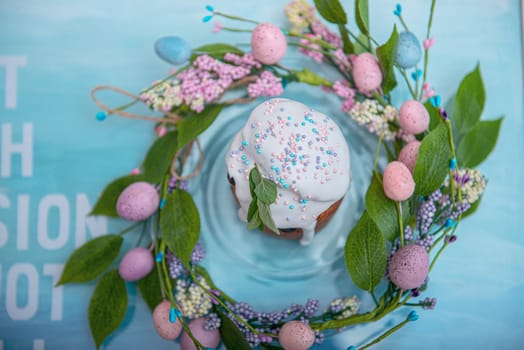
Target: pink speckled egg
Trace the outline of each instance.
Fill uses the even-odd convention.
[[[205,320],[204,318],[200,318],[193,320],[189,323],[189,327],[193,336],[205,347],[212,348],[216,348],[220,341],[220,334],[218,329],[211,330],[207,330],[204,328]],[[182,335],[180,344],[181,346],[181,350],[197,350],[197,349],[190,337],[184,332]]]
[[[398,157],[398,161],[402,162],[412,173],[415,167],[418,154],[420,146],[420,141],[414,140],[405,145],[401,150]]]
[[[395,201],[403,201],[411,197],[415,188],[415,183],[409,169],[401,161],[392,161],[387,165],[383,175],[383,185],[384,191],[387,197]]]
[[[155,308],[153,312],[153,322],[156,330],[159,335],[163,338],[167,340],[173,340],[177,338],[180,334],[182,330],[182,326],[178,318],[176,320],[174,323],[170,323],[169,317],[171,305],[169,301],[165,300],[158,304]]]
[[[123,218],[132,221],[140,221],[149,217],[158,209],[159,201],[159,196],[154,186],[146,182],[135,182],[127,187],[119,196],[116,207],[118,215]]]
[[[149,274],[152,270],[154,266],[154,261],[151,252],[147,249],[142,247],[134,248],[127,252],[121,261],[119,267],[119,273],[122,278],[127,281],[136,281],[144,277]]]
[[[284,324],[279,333],[278,338],[281,346],[286,350],[307,350],[313,345],[315,338],[314,332],[312,330],[308,325],[302,322],[298,321],[291,321]]]
[[[279,27],[270,23],[260,23],[253,31],[251,37],[251,47],[253,56],[259,61],[265,64],[276,64],[282,59],[286,52],[287,48],[287,43],[286,38]]]
[[[399,122],[402,129],[406,132],[410,134],[417,134],[421,133],[425,131],[429,128],[430,118],[429,114],[423,104],[417,101],[413,100],[408,100],[402,104],[399,113]]]
[[[398,287],[404,289],[413,289],[421,286],[424,282],[429,272],[429,256],[424,247],[413,243],[402,248],[392,257],[388,267],[388,272],[390,280]]]
[[[366,52],[367,53],[362,53],[354,58],[353,63],[353,76],[355,84],[359,90],[365,92],[369,92],[375,90],[379,88],[381,84],[383,79],[381,70],[378,62],[375,57],[371,54]]]

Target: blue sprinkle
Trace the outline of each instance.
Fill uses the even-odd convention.
[[[259,138],[259,134],[257,132],[255,135],[256,138]]]
[[[242,160],[246,160],[247,158],[247,156],[246,155],[242,155],[241,158]]]
[[[163,253],[161,252],[159,252],[156,257],[156,262],[160,263],[162,261],[163,257]]]
[[[307,124],[305,122],[301,122],[301,125],[304,126]]]
[[[452,158],[449,165],[450,170],[454,170],[455,169],[457,165],[457,161],[456,158]]]
[[[289,209],[294,209],[294,205],[292,203],[290,206],[289,204]]]
[[[408,316],[407,319],[410,321],[415,321],[419,319],[419,315],[415,312],[417,311],[411,311]]]
[[[205,23],[210,21],[213,17],[213,15],[207,15],[206,17],[205,15],[202,19],[202,23],[203,22]]]
[[[165,198],[162,198],[160,202],[159,207],[160,209],[164,209],[162,208],[164,207],[166,202]]]
[[[258,148],[257,151],[258,154],[261,154],[262,153],[262,149]]]
[[[172,306],[171,305],[169,316],[169,320],[171,323],[175,323],[177,318],[176,315],[176,311],[175,311],[176,309]]]
[[[248,142],[245,140],[243,140],[242,143],[243,146],[248,146]]]
[[[288,115],[287,120],[292,120],[292,118],[293,117],[289,116]]]
[[[215,11],[214,7],[210,5],[206,5],[205,8],[207,10],[210,12],[214,12]]]
[[[102,111],[101,111],[96,114],[96,119],[99,121],[104,121],[107,117],[107,116],[106,112]]]
[[[290,188],[289,187],[289,185],[288,184],[284,184],[283,188],[284,187],[286,189]]]

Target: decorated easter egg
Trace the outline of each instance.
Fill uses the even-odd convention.
[[[401,161],[391,161],[386,167],[383,176],[383,188],[387,197],[395,201],[403,201],[411,197],[415,188],[415,183],[409,169]]]
[[[298,321],[291,321],[284,324],[279,333],[278,338],[281,345],[285,350],[306,350],[310,348],[314,343],[315,339],[315,335],[311,328],[306,324],[302,322]]]
[[[413,134],[417,134],[421,133],[425,131],[429,128],[430,118],[429,114],[423,104],[418,101],[414,100],[409,100],[403,103],[399,111],[399,122],[400,126],[406,133]]]
[[[401,150],[398,156],[398,161],[402,162],[412,173],[415,167],[418,154],[420,146],[420,141],[414,140],[405,145]]]
[[[383,79],[381,70],[378,62],[372,54],[365,52],[355,57],[353,61],[353,76],[355,84],[359,90],[365,92],[369,92],[375,90],[379,88],[381,84]]]
[[[251,37],[251,47],[253,56],[259,61],[265,64],[277,64],[283,57],[287,49],[287,43],[286,38],[280,28],[273,24],[269,23],[260,23],[253,31]]]
[[[425,248],[417,244],[411,244],[400,249],[392,257],[388,267],[388,274],[391,281],[400,288],[405,289],[413,289],[421,286],[424,282],[429,272],[429,256]]]
[[[136,281],[144,277],[149,274],[152,270],[154,266],[154,261],[151,252],[147,249],[142,247],[134,248],[127,252],[121,261],[119,267],[119,273],[122,278],[127,281]]]
[[[157,210],[159,203],[159,196],[154,186],[146,182],[135,182],[127,187],[120,195],[117,201],[116,209],[119,216],[130,221],[140,221],[149,217]]]
[[[153,312],[153,322],[156,330],[159,335],[163,338],[167,340],[173,340],[177,338],[180,334],[182,330],[182,325],[178,318],[177,318],[175,322],[171,322],[169,317],[171,305],[169,301],[165,300],[158,304],[155,308]]]
[[[162,37],[156,40],[154,47],[156,53],[159,57],[167,62],[175,65],[179,65],[184,63],[188,61],[192,52],[191,48],[187,42],[183,39],[177,36],[165,36],[167,37]]]
[[[193,320],[189,323],[189,327],[193,336],[205,347],[210,348],[216,348],[220,341],[220,334],[218,329],[208,330],[204,329],[205,322],[205,318],[200,318]],[[194,344],[190,337],[184,332],[181,338],[181,350],[197,350],[197,348]]]
[[[420,43],[416,37],[412,32],[404,31],[399,34],[396,45],[394,55],[395,63],[401,67],[405,69],[411,68],[416,66],[419,62],[422,55],[422,51]]]

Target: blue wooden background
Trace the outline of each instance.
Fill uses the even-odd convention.
[[[96,107],[88,97],[90,89],[97,84],[113,84],[135,92],[167,74],[170,67],[154,55],[152,45],[157,37],[172,34],[184,36],[193,46],[216,41],[247,43],[247,38],[226,33],[212,34],[212,25],[201,22],[207,0],[187,1],[150,0],[75,1],[1,0],[0,6],[0,349],[93,349],[87,322],[87,304],[94,285],[52,288],[65,260],[74,248],[89,238],[117,229],[121,224],[98,219],[84,219],[106,182],[130,171],[140,162],[146,147],[153,138],[152,126],[146,123],[113,118],[101,124],[95,120]],[[375,349],[524,349],[524,180],[524,145],[520,3],[516,0],[437,0],[434,30],[436,44],[432,50],[430,81],[445,98],[452,94],[463,76],[480,62],[488,96],[483,119],[506,115],[499,143],[491,158],[480,167],[489,179],[489,186],[477,215],[461,224],[459,241],[445,253],[432,275],[428,295],[438,297],[437,310],[421,312],[421,320],[411,324],[379,345]],[[217,282],[238,299],[248,300],[262,308],[280,307],[297,298],[316,297],[325,301],[339,291],[315,282],[315,276],[292,281],[266,280],[249,277],[249,270],[226,258],[208,263]],[[130,306],[125,325],[103,346],[109,350],[146,348],[176,349],[178,345],[160,339],[155,333],[146,307],[130,285]],[[258,20],[286,24],[283,14],[284,0],[252,1],[215,0],[212,5],[225,12],[247,15]],[[331,338],[318,349],[344,349],[351,344],[357,345],[405,316],[405,311],[378,325],[359,327]],[[396,1],[372,0],[371,30],[379,41],[385,41],[395,19],[392,14]],[[412,31],[423,37],[430,1],[403,1],[405,16]],[[290,95],[300,92],[302,98],[320,104],[316,91],[291,90]],[[296,63],[300,55],[290,52],[288,59]],[[329,113],[338,113],[338,106],[329,106]],[[121,101],[109,96],[107,100],[115,105]],[[353,2],[343,1],[350,10]]]

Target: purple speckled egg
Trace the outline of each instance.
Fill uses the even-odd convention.
[[[404,146],[401,150],[398,157],[398,161],[402,162],[412,173],[415,167],[418,154],[420,146],[420,141],[414,140]]]
[[[155,308],[153,312],[153,322],[156,330],[159,335],[164,339],[169,340],[173,340],[177,338],[180,334],[182,330],[182,326],[178,318],[176,320],[174,323],[170,323],[169,317],[171,305],[169,301],[165,300],[158,304]]]
[[[430,118],[429,114],[423,104],[417,101],[413,100],[408,100],[402,104],[399,113],[399,122],[402,129],[406,132],[410,134],[419,134],[425,131],[429,128]]]
[[[119,216],[127,220],[134,221],[140,221],[149,217],[158,209],[159,201],[159,196],[154,186],[146,182],[135,182],[127,187],[120,195],[117,201],[116,209]]]
[[[375,57],[371,54],[366,52],[367,53],[362,53],[354,58],[353,63],[353,76],[355,84],[359,90],[365,92],[369,92],[375,90],[379,88],[381,84],[383,79],[381,70],[378,62]]]
[[[282,347],[286,350],[307,350],[313,345],[315,338],[314,332],[312,330],[308,325],[302,322],[298,321],[291,321],[284,324],[279,333],[278,339]]]
[[[417,288],[423,284],[429,272],[429,256],[424,247],[413,243],[402,248],[392,257],[388,267],[388,272],[390,280],[399,288],[407,290]]]
[[[287,43],[286,38],[279,27],[270,23],[260,23],[253,31],[251,37],[251,47],[253,56],[259,61],[265,64],[276,64],[282,59],[286,52],[287,48]]]
[[[200,318],[193,320],[189,323],[189,327],[193,336],[205,347],[212,348],[216,348],[220,341],[220,334],[218,329],[211,330],[207,330],[204,328],[205,320],[204,318]],[[197,350],[197,349],[190,337],[184,332],[182,335],[180,344],[181,346],[181,350]]]
[[[397,201],[403,201],[411,197],[415,188],[415,183],[409,169],[401,161],[392,161],[387,165],[383,175],[383,186],[386,196],[392,200]]]
[[[154,266],[154,261],[151,252],[147,249],[142,247],[134,248],[127,252],[121,261],[119,267],[119,273],[122,278],[127,281],[136,281],[144,277],[149,274],[152,270]]]

